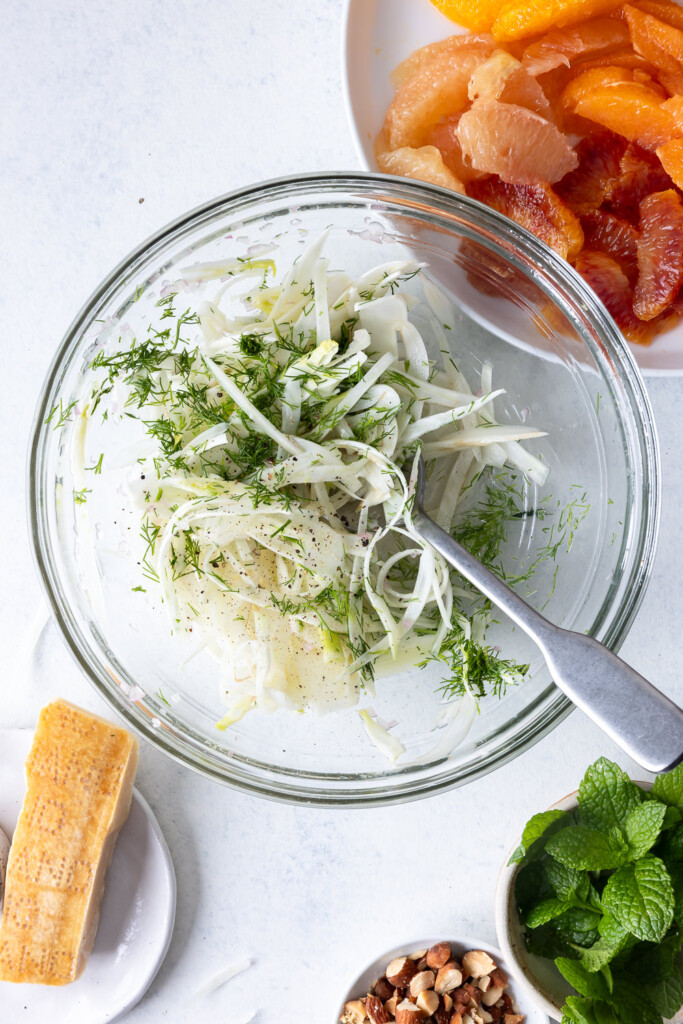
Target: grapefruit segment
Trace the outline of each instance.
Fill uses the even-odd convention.
[[[523,107],[493,100],[477,102],[460,117],[457,133],[463,154],[475,169],[498,174],[503,181],[515,184],[531,184],[556,181],[577,166],[578,160],[566,137],[553,125],[545,119]]]
[[[585,250],[578,255],[574,265],[577,271],[597,294],[627,339],[636,343],[647,344],[652,341],[656,334],[671,324],[671,318],[666,317],[646,323],[637,318],[633,310],[633,291],[627,278],[615,260],[603,253]]]
[[[574,59],[606,51],[616,50],[630,42],[629,28],[622,22],[611,18],[596,18],[582,24],[567,28],[556,28],[527,46],[523,53],[522,64],[529,74],[534,76],[546,73],[561,65],[568,66]]]
[[[634,295],[634,311],[641,320],[651,321],[665,311],[676,298],[683,282],[683,206],[677,193],[672,189],[649,195],[640,203],[640,237],[637,248],[638,278]]]
[[[582,215],[581,222],[584,232],[584,245],[586,249],[607,254],[617,261],[631,284],[636,280],[638,272],[637,255],[638,231],[627,221],[603,210],[595,210]]]
[[[447,119],[434,127],[427,138],[427,144],[437,147],[447,168],[460,180],[464,183],[482,177],[483,172],[478,171],[472,167],[463,154],[457,134],[457,126],[461,115],[457,115],[452,118]]]
[[[524,69],[519,61],[506,51],[498,49],[475,70],[468,87],[468,95],[471,100],[497,100],[522,106],[549,120],[554,120],[553,110],[540,84]]]
[[[656,156],[633,144],[629,144],[621,157],[619,174],[608,183],[605,192],[605,205],[608,210],[638,226],[640,214],[640,203],[649,194],[672,188],[672,182]]]
[[[683,189],[683,139],[674,139],[659,147],[656,152],[664,170],[670,177],[676,186]]]
[[[479,45],[471,47],[464,46],[454,51],[437,54],[406,81],[395,97],[386,114],[383,130],[389,149],[393,150],[404,147],[418,147],[422,145],[431,128],[446,116],[456,113],[464,108],[468,102],[468,84],[473,73],[488,55],[485,48]]]
[[[390,77],[393,85],[396,90],[402,87],[414,74],[428,66],[435,58],[454,53],[463,48],[479,48],[488,55],[492,53],[495,47],[495,42],[490,34],[483,33],[478,35],[467,34],[451,36],[423,47],[415,51],[405,60],[395,68]]]
[[[579,220],[547,184],[529,185],[507,184],[494,177],[486,180],[471,182],[467,189],[469,195],[509,217],[534,234],[566,259],[571,259],[577,255],[583,243],[583,233]]]
[[[565,203],[576,213],[592,212],[602,204],[611,181],[619,176],[621,169],[620,162],[628,144],[619,136],[608,133],[602,133],[586,137],[575,147],[579,163],[577,168],[556,184],[556,190]]]
[[[438,149],[434,146],[426,146],[418,148],[403,147],[393,151],[378,154],[377,158],[379,167],[383,172],[424,181],[464,194],[465,190],[463,183],[446,166]]]
[[[563,27],[574,24],[596,16],[610,13],[619,6],[619,0],[509,0],[504,5],[495,19],[492,26],[493,35],[498,41],[515,40],[539,34],[555,27]]]

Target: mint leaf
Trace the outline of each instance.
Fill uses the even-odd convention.
[[[573,1024],[597,1024],[597,1020],[591,999],[574,996],[568,996],[563,1007],[563,1022],[566,1018]]]
[[[562,899],[555,897],[551,897],[543,900],[530,910],[526,917],[524,922],[527,927],[532,929],[540,926],[557,917],[568,909],[568,904]]]
[[[619,923],[639,939],[655,942],[660,941],[672,923],[674,912],[674,893],[671,879],[662,860],[651,855],[647,855],[640,860],[619,869],[608,880],[602,895],[602,903],[614,916]]]
[[[605,912],[598,925],[599,938],[591,947],[580,951],[581,961],[588,972],[595,972],[600,970],[625,948],[629,940],[629,932],[623,926],[618,923],[611,913]]]
[[[515,899],[523,921],[526,915],[540,900],[553,895],[552,889],[546,875],[544,864],[536,861],[525,865],[518,870],[515,882]]]
[[[665,1018],[672,1018],[683,1005],[683,978],[679,972],[668,978],[647,987],[646,992],[658,1012]]]
[[[598,928],[601,918],[600,913],[580,907],[572,907],[566,910],[552,921],[551,927],[559,934],[572,946],[588,947],[597,941],[599,935]]]
[[[592,999],[609,1000],[610,992],[606,980],[601,974],[591,973],[578,961],[560,957],[555,960],[556,966],[562,975],[579,994]]]
[[[557,896],[566,901],[575,896],[581,900],[587,900],[590,884],[588,874],[584,871],[580,871],[561,863],[550,856],[545,863],[546,876]]]
[[[580,785],[578,794],[579,816],[582,823],[592,828],[606,831],[614,827],[620,827],[628,815],[641,803],[642,795],[637,787],[619,766],[602,756],[588,768]]]
[[[599,871],[618,867],[626,861],[625,850],[616,850],[604,833],[584,825],[575,825],[564,829],[549,839],[546,848],[552,857],[569,867],[580,870]]]
[[[619,1020],[612,1006],[603,1001],[595,1001],[593,1005],[597,1024],[620,1024]]]
[[[660,840],[658,848],[658,854],[668,863],[675,861],[683,861],[683,824],[677,826]]]
[[[652,793],[655,798],[666,804],[677,808],[683,813],[683,763],[671,771],[656,778],[652,788]]]
[[[676,808],[672,806],[667,806],[662,828],[663,831],[673,828],[681,822],[682,818],[681,812]]]
[[[546,924],[527,932],[525,938],[528,951],[537,956],[544,957],[551,960],[559,956],[565,956],[570,957],[576,953],[575,947],[553,928],[555,921]]]
[[[543,845],[539,843],[538,847],[532,851],[535,844],[548,833],[549,827],[554,826],[556,831],[560,822],[571,817],[568,812],[559,810],[549,810],[534,815],[527,823],[524,829],[521,842],[510,858],[508,864],[519,863],[529,855],[540,854],[543,849]]]
[[[619,966],[619,972],[631,980],[645,984],[656,984],[674,974],[677,968],[682,940],[680,934],[671,934],[659,943],[651,943],[639,942],[626,957],[621,960]]]
[[[674,894],[674,919],[679,927],[683,927],[683,863],[676,862],[667,867],[672,882]]]
[[[621,978],[615,981],[614,989],[611,998],[611,1002],[623,1024],[662,1024],[661,1017],[650,1001],[643,997],[643,985]]]
[[[652,800],[641,804],[629,813],[624,823],[624,834],[628,843],[630,859],[639,859],[650,850],[657,840],[660,834],[667,808],[664,804],[657,801]]]

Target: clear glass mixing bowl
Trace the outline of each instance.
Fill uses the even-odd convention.
[[[30,515],[35,556],[52,610],[72,653],[97,689],[134,730],[182,763],[220,781],[260,795],[310,803],[360,805],[413,799],[467,782],[513,758],[556,725],[571,710],[533,648],[504,621],[490,635],[507,656],[532,663],[528,679],[500,700],[487,697],[469,733],[454,750],[452,727],[439,722],[441,669],[435,665],[380,680],[372,704],[380,718],[394,720],[408,753],[391,764],[368,742],[356,709],[321,714],[279,711],[271,715],[253,712],[225,733],[214,727],[222,712],[215,664],[203,652],[182,665],[191,649],[172,633],[155,597],[131,589],[140,582],[136,538],[123,534],[114,509],[122,498],[105,487],[113,433],[93,420],[88,430],[86,458],[105,450],[102,478],[86,506],[74,503],[71,458],[76,418],[46,420],[52,407],[81,403],[92,380],[89,365],[99,346],[147,329],[162,290],[188,263],[242,255],[252,245],[272,244],[281,270],[322,230],[332,228],[326,248],[332,267],[356,274],[387,259],[416,258],[429,263],[429,276],[450,299],[448,334],[457,365],[475,382],[484,358],[493,362],[495,385],[508,389],[496,408],[499,419],[522,416],[548,432],[537,446],[552,472],[542,494],[552,494],[549,507],[591,505],[583,523],[534,577],[532,599],[555,622],[591,634],[613,649],[619,648],[643,596],[654,556],[659,510],[658,453],[651,411],[637,367],[602,305],[570,267],[534,237],[477,202],[422,184],[363,174],[327,174],[279,180],[243,189],[203,205],[158,232],[118,265],[86,303],[58,349],[37,410],[30,451]],[[543,522],[524,516],[510,526],[502,560],[528,559],[563,530],[558,511]],[[544,496],[527,487],[527,507]],[[117,444],[126,442],[128,428],[122,419]],[[410,282],[421,299],[421,283]]]

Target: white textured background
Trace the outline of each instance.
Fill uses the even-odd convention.
[[[357,167],[344,116],[339,67],[341,0],[231,0],[198,2],[4,0],[0,60],[0,319],[3,477],[0,629],[4,638],[0,726],[31,726],[40,706],[56,694],[105,710],[71,661],[52,625],[42,637],[37,664],[27,677],[19,667],[21,643],[42,601],[26,535],[24,490],[26,440],[38,391],[52,353],[76,310],[112,265],[152,231],[196,204],[245,183],[293,172]],[[169,956],[143,1002],[126,1018],[133,1024],[161,1021],[237,1024],[254,1008],[262,1024],[329,1024],[345,983],[372,955],[412,935],[446,936],[469,930],[495,942],[492,913],[494,882],[505,851],[528,816],[575,788],[586,765],[602,752],[634,768],[578,711],[545,740],[499,772],[467,788],[402,808],[345,812],[279,806],[230,792],[181,770],[145,746],[138,779],[166,834],[178,873],[178,923]],[[645,602],[623,654],[681,702],[679,638],[682,598],[683,484],[679,476],[682,380],[662,379],[649,382],[661,437],[665,487],[662,533],[656,570]],[[245,954],[257,956],[257,966],[219,991],[198,1001],[192,994],[213,972]]]

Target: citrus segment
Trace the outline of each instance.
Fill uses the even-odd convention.
[[[474,31],[488,30],[506,0],[431,0],[434,6],[453,21]]]
[[[645,56],[655,64],[661,65],[667,62],[661,58],[668,58],[680,64],[683,59],[683,31],[633,6],[627,4],[622,8],[628,24],[634,49]]]
[[[576,24],[586,19],[612,12],[619,6],[619,0],[509,0],[502,8],[492,25],[493,36],[499,41],[520,39],[545,32],[552,28]]]
[[[390,149],[421,146],[431,128],[444,117],[462,110],[468,102],[468,83],[477,66],[488,56],[485,49],[478,45],[474,47],[463,47],[451,53],[438,54],[407,80],[395,97],[387,112],[383,130]]]
[[[637,7],[641,10],[671,25],[683,30],[683,9],[679,4],[671,2],[668,0],[638,0]]]
[[[636,317],[633,310],[633,291],[627,278],[616,261],[604,253],[584,250],[578,256],[574,264],[575,268],[601,300],[626,338],[631,341],[643,344],[649,344],[657,333],[669,326],[671,321],[667,318],[646,323]]]
[[[605,192],[605,205],[612,212],[638,226],[640,215],[640,203],[649,194],[672,188],[671,180],[655,155],[644,150],[634,144],[630,144],[621,157],[619,174],[608,183]]]
[[[475,70],[468,87],[469,99],[495,99],[525,107],[548,120],[554,120],[553,109],[540,84],[524,69],[519,61],[506,51],[498,49]]]
[[[683,139],[675,139],[666,143],[657,149],[656,153],[665,171],[679,188],[683,188]]]
[[[469,195],[509,217],[534,234],[567,260],[577,255],[583,243],[583,233],[579,220],[554,192],[549,185],[521,185],[507,184],[494,178],[469,183],[467,191]]]
[[[581,221],[584,233],[584,245],[586,249],[605,253],[617,261],[630,282],[634,282],[638,273],[637,255],[638,231],[627,221],[603,210],[596,210],[583,214]]]
[[[640,237],[637,250],[638,278],[634,295],[634,311],[640,319],[650,321],[665,311],[677,296],[683,282],[683,206],[677,193],[672,189],[646,196],[640,204]]]
[[[531,184],[556,181],[577,166],[578,160],[566,137],[553,125],[543,118],[523,107],[492,100],[477,102],[463,114],[458,124],[457,133],[464,156],[476,170],[499,174],[503,181],[515,184]]]
[[[434,127],[427,138],[427,144],[437,147],[447,168],[460,180],[466,183],[482,176],[482,172],[475,170],[464,157],[457,134],[457,126],[460,114],[450,119],[447,119]]]
[[[632,79],[635,73],[621,68],[608,67],[588,70],[582,73],[567,86],[562,97],[562,103],[569,110],[649,149],[654,149],[672,137],[675,132],[675,124],[671,112],[662,107],[662,97],[646,84]]]
[[[496,45],[491,34],[469,35],[464,34],[451,36],[416,50],[405,60],[395,68],[390,77],[393,87],[397,90],[416,73],[423,70],[427,66],[436,58],[459,51],[463,48],[470,49],[480,48],[488,55],[493,52]]]
[[[562,65],[568,66],[574,59],[596,53],[615,50],[630,42],[630,36],[628,28],[624,23],[612,18],[596,18],[574,27],[553,29],[545,35],[527,46],[523,53],[522,66],[532,75],[544,74]]]
[[[465,194],[464,184],[446,167],[439,151],[435,146],[425,146],[420,148],[405,147],[378,155],[378,163],[381,170],[386,173],[420,180]]]
[[[579,163],[577,168],[556,184],[556,191],[568,206],[577,213],[592,212],[602,204],[611,181],[621,174],[621,159],[626,149],[627,143],[618,135],[601,133],[583,138],[576,148]]]

